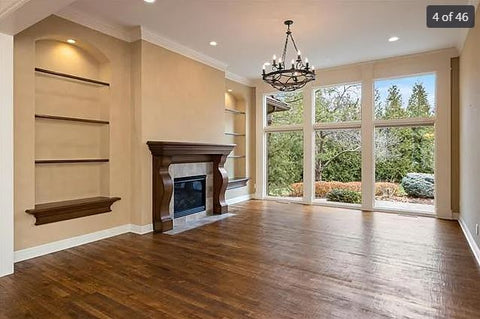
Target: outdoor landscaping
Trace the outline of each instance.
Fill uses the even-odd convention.
[[[383,201],[434,205],[434,126],[422,127],[383,127],[375,129],[375,199]],[[315,132],[315,198],[335,202],[352,203],[356,204],[361,203],[361,142],[360,129],[323,129]],[[268,155],[268,195],[286,197],[303,197],[303,133],[299,131],[272,132],[267,135]],[[380,89],[375,89],[375,119],[384,120],[434,116],[434,108],[428,98],[427,90],[422,82],[416,82],[412,87],[405,102],[405,90],[394,84],[390,85],[382,96]],[[318,89],[315,93],[315,101],[316,121],[322,123],[360,120],[361,110],[361,86],[353,84]],[[272,114],[272,125],[280,124],[285,125],[302,123],[303,113],[303,101],[301,92],[280,93],[275,97],[288,103],[290,110]]]

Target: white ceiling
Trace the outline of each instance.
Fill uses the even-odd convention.
[[[283,47],[285,32],[283,22],[286,18],[294,20],[293,34],[300,50],[318,68],[328,67],[388,57],[458,46],[462,40],[462,31],[458,29],[426,29],[426,6],[430,4],[465,4],[466,0],[431,1],[423,0],[351,0],[347,1],[331,0],[158,0],[153,4],[148,4],[141,0],[78,0],[69,7],[70,10],[79,11],[101,20],[110,25],[119,25],[125,27],[142,26],[154,33],[216,59],[226,63],[230,72],[251,79],[259,78],[263,62],[268,61],[275,52],[279,56]],[[386,40],[393,35],[399,36],[400,40],[392,44]],[[218,47],[213,47],[208,44],[212,40],[218,41]]]

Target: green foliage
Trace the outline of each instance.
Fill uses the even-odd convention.
[[[402,180],[402,186],[408,196],[412,197],[429,198],[434,198],[434,175],[430,174],[414,173],[408,173]]]
[[[341,189],[333,189],[333,190],[327,193],[326,197],[328,201],[340,202],[345,203],[360,204],[361,202],[361,193],[359,192],[349,190]]]
[[[416,127],[414,128],[378,128],[375,133],[375,167],[376,181],[399,183],[408,173],[415,172],[432,174],[434,170],[434,127]],[[361,144],[360,131],[356,129],[316,131],[315,144],[315,181],[357,182],[361,180]],[[271,133],[267,134],[268,154],[268,194],[272,196],[295,196],[291,184],[303,182],[303,132],[284,132],[282,133]],[[315,91],[315,101],[316,119],[318,123],[360,120],[361,110],[361,85],[340,85]],[[429,117],[433,115],[433,107],[429,104],[427,91],[422,83],[417,83],[413,86],[406,108],[403,104],[401,90],[395,85],[389,87],[387,96],[383,101],[378,90],[374,91],[375,118],[384,120],[417,117]],[[303,124],[303,96],[301,91],[286,93],[280,93],[275,96],[289,104],[291,110],[270,114],[271,125]]]

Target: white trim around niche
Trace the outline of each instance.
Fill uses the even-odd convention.
[[[14,181],[13,177],[14,163],[13,132],[13,40],[12,36],[0,33],[0,71],[1,69],[0,83],[0,182],[0,277],[6,275],[13,273],[14,252]]]

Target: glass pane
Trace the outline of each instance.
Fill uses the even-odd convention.
[[[268,158],[267,193],[269,196],[292,197],[302,197],[302,193],[298,191],[299,187],[303,182],[303,132],[276,132],[267,134],[267,154]]]
[[[379,128],[375,130],[375,175],[376,179],[375,196],[377,207],[392,208],[401,208],[411,210],[418,210],[434,212],[434,172],[435,136],[434,127],[426,127],[390,128]]]
[[[339,202],[357,204],[361,204],[361,143],[360,130],[355,129],[349,130],[334,130],[316,131],[315,138],[315,198],[327,201]]]
[[[294,92],[283,92],[267,97],[266,101],[267,113],[267,126],[276,125],[286,125],[303,124],[303,95],[302,91],[296,91]]]
[[[347,85],[342,85],[322,88],[315,91],[315,114],[316,122],[339,122],[361,120],[361,84],[349,84]]]
[[[435,116],[435,108],[436,104],[435,97],[435,85],[436,79],[434,74],[420,75],[393,79],[379,80],[375,82],[375,118],[383,120],[409,118],[426,118]]]

